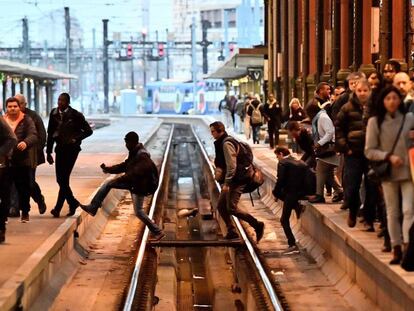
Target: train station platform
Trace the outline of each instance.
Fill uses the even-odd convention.
[[[248,195],[243,195],[241,203],[244,208],[266,224],[264,237],[257,247],[264,258],[269,276],[279,284],[288,303],[296,310],[411,310],[414,303],[414,274],[405,271],[398,266],[390,266],[391,253],[381,253],[382,239],[376,238],[376,233],[366,232],[359,222],[355,228],[348,228],[346,223],[347,211],[341,211],[338,204],[333,204],[329,201],[325,204],[307,205],[305,211],[299,221],[294,214],[291,218],[291,224],[301,252],[292,254],[284,254],[287,247],[286,239],[279,221],[282,210],[281,202],[275,202],[271,193],[276,180],[277,159],[272,150],[266,144],[254,145],[245,139],[245,135],[235,134],[238,139],[249,142],[254,153],[256,165],[261,168],[265,176],[265,183],[261,188],[261,198],[254,193],[254,207]],[[68,227],[83,221],[79,209],[74,217],[66,218],[67,207],[63,208],[61,218],[55,219],[49,213],[55,202],[58,188],[55,179],[54,167],[44,163],[38,170],[38,180],[46,199],[48,210],[45,215],[39,215],[36,204],[32,204],[31,221],[23,225],[18,218],[10,218],[7,229],[6,243],[0,245],[0,263],[2,267],[0,277],[0,310],[8,310],[4,306],[12,301],[16,302],[44,265],[50,264],[51,253],[56,252],[58,242],[64,235]],[[95,131],[91,137],[85,140],[73,173],[71,183],[75,194],[80,202],[88,202],[91,195],[106,177],[99,168],[100,162],[111,163],[118,162],[125,158],[126,151],[122,139],[127,131],[136,130],[140,135],[142,141],[147,141],[159,128],[162,121],[186,123],[194,125],[211,158],[215,158],[213,141],[207,125],[215,121],[214,117],[162,116],[141,116],[143,117],[112,118],[110,125]],[[254,230],[248,228],[251,238],[255,240]]]
[[[46,214],[40,215],[35,203],[31,201],[30,222],[21,224],[20,218],[9,218],[7,226],[6,241],[0,245],[0,310],[7,310],[9,306],[17,303],[25,305],[25,302],[19,302],[22,292],[28,288],[30,283],[34,281],[56,252],[65,238],[68,228],[79,222],[82,210],[78,208],[76,214],[72,217],[65,217],[69,207],[64,206],[60,218],[53,218],[49,211],[54,207],[58,190],[58,186],[55,180],[55,167],[46,163],[40,166],[37,171],[37,180],[41,188],[46,201],[47,209]],[[156,118],[118,119],[114,118],[110,125],[95,131],[93,135],[82,142],[81,151],[71,176],[71,186],[76,198],[82,203],[88,203],[91,195],[108,176],[102,173],[99,163],[119,163],[125,158],[127,152],[125,148],[123,138],[126,133],[133,130],[139,133],[141,142],[146,142],[157,131],[162,121]]]

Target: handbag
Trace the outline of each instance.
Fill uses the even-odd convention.
[[[387,160],[382,160],[380,161],[371,161],[370,164],[370,169],[368,173],[368,178],[369,178],[374,181],[380,181],[388,177],[391,173],[391,163]],[[394,151],[397,144],[403,128],[405,121],[405,114],[404,116],[397,135],[392,147],[390,153],[391,155]]]
[[[336,154],[335,148],[335,144],[333,142],[329,142],[315,149],[315,154],[316,158],[324,158],[332,156]]]

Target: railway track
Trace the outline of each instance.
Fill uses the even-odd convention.
[[[167,235],[163,240],[157,242],[149,240],[149,231],[145,230],[139,245],[134,269],[124,305],[123,310],[199,310],[285,310],[289,307],[277,296],[277,288],[270,280],[250,238],[237,218],[233,218],[241,239],[233,240],[223,240],[224,224],[215,210],[221,187],[214,180],[214,171],[207,154],[200,140],[189,125],[175,125],[172,129],[167,143],[160,171],[160,185],[153,197],[149,214],[157,223],[162,224]]]

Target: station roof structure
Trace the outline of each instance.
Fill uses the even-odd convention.
[[[264,68],[264,54],[234,54],[224,65],[219,68],[214,72],[207,76],[207,78],[216,79],[221,79],[228,80],[237,79],[248,75],[248,68]]]
[[[19,75],[22,76],[35,79],[47,79],[51,80],[68,79],[75,79],[79,78],[75,75],[47,69],[26,64],[22,63],[15,62],[3,59],[0,59],[0,72],[6,74],[13,76]]]

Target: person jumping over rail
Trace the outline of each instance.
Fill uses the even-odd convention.
[[[104,183],[97,192],[89,205],[80,205],[80,207],[90,215],[95,216],[103,201],[111,189],[124,189],[130,191],[133,203],[135,214],[149,229],[153,235],[155,240],[160,240],[166,235],[147,215],[143,209],[144,196],[155,193],[158,186],[158,170],[151,158],[149,153],[145,148],[142,143],[139,143],[139,135],[135,132],[128,132],[124,138],[126,147],[129,152],[128,158],[123,162],[119,164],[111,166],[107,166],[101,163],[101,167],[104,173],[116,174],[125,173],[122,175]]]
[[[237,163],[243,163],[243,159],[239,159],[242,154],[240,151],[240,143],[235,139],[228,135],[222,122],[217,121],[210,124],[210,130],[211,134],[215,140],[214,144],[216,156],[215,160],[216,172],[216,179],[223,186],[218,201],[217,208],[227,227],[227,234],[224,239],[234,239],[238,237],[230,217],[230,214],[245,221],[255,229],[257,243],[263,237],[264,229],[264,223],[258,220],[254,217],[238,208],[238,203],[246,185],[244,175],[247,172],[245,167]],[[218,174],[219,170],[222,173]]]

